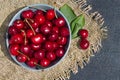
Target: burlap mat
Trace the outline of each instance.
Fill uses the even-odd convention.
[[[104,20],[103,19],[101,15],[97,12],[91,12],[91,6],[86,4],[86,0],[0,0],[0,80],[52,80],[56,79],[57,80],[62,80],[70,77],[70,72],[73,72],[74,74],[78,72],[78,66],[80,66],[82,68],[90,61],[90,57],[94,55],[94,53],[98,52],[101,47],[102,47],[101,43],[103,39],[106,35],[106,27],[103,27]],[[49,69],[51,70],[40,71],[32,72],[34,71],[29,71],[21,67],[12,61],[12,59],[10,58],[5,45],[5,34],[8,24],[10,20],[15,14],[18,11],[23,7],[27,5],[34,4],[36,3],[40,3],[49,4],[58,8],[61,6],[66,3],[72,7],[77,15],[82,14],[84,14],[86,20],[86,24],[84,28],[86,28],[89,32],[89,36],[88,40],[90,41],[90,48],[84,51],[77,48],[76,44],[78,39],[72,40],[71,46],[68,54],[62,62],[53,68]]]

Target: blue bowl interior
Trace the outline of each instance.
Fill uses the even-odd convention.
[[[51,64],[51,65],[46,68],[43,68],[39,67],[39,69],[35,68],[28,67],[25,63],[21,63],[16,60],[16,57],[11,55],[11,56],[16,63],[25,68],[29,70],[31,70],[36,71],[37,69],[37,71],[43,69],[48,69],[53,67],[59,63],[61,62],[59,61],[62,61],[64,59],[68,52],[71,40],[71,34],[70,36],[69,35],[68,39],[69,37],[67,45],[65,47],[65,54],[62,58],[57,60]],[[44,4],[33,4],[35,5],[30,5],[22,9],[13,17],[8,26],[11,26],[16,19],[20,19],[20,14],[25,10],[26,10],[30,9],[34,11],[37,9],[28,8],[30,7],[34,7],[40,9],[38,8],[46,10],[51,9],[55,8],[54,7]],[[70,30],[70,26],[69,23],[65,17],[59,10],[55,9],[56,10],[56,14],[59,16],[61,16],[65,18],[67,25],[69,29],[69,32]],[[9,52],[10,54],[9,47],[8,39],[9,35],[8,37],[8,31],[6,34],[6,44]],[[70,32],[70,34],[72,33]]]

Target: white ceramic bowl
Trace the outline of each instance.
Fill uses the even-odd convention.
[[[40,69],[32,68],[28,67],[25,63],[21,63],[16,60],[16,57],[11,55],[12,59],[18,64],[26,69],[35,71],[39,71],[43,69],[48,69],[53,67],[60,63],[65,57],[67,55],[70,45],[71,39],[71,35],[67,38],[69,38],[68,41],[67,45],[65,47],[66,51],[65,49],[65,53],[63,57],[59,60],[52,64],[46,68],[38,68]],[[8,26],[11,26],[16,19],[20,19],[20,14],[24,11],[29,9],[31,8],[28,7],[35,7],[39,9],[39,8],[45,10],[51,9],[55,8],[49,5],[43,4],[32,4],[34,5],[30,5],[26,7],[25,7],[16,13],[15,15],[11,20]],[[65,17],[60,11],[56,9],[54,10],[56,10],[56,14],[59,16],[60,16],[64,17],[65,20],[69,29],[70,34],[71,34],[70,30],[70,26],[69,23]],[[9,35],[8,37],[8,32],[6,32],[6,42],[7,48],[10,54],[9,47],[8,39]],[[34,10],[33,11],[36,9],[32,9],[30,10]]]

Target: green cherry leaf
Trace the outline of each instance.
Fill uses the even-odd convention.
[[[70,24],[76,17],[76,14],[74,12],[71,7],[66,4],[64,4],[61,8],[60,6],[60,10],[64,15],[67,19]]]

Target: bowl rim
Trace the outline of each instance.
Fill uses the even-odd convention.
[[[42,6],[48,7],[52,9],[56,9],[54,10],[56,11],[65,19],[67,26],[69,30],[70,35],[69,36],[69,40],[67,48],[63,57],[56,63],[51,66],[47,67],[48,68],[38,69],[34,69],[27,66],[25,66],[21,63],[16,60],[15,57],[16,56],[11,55],[9,49],[8,36],[8,30],[7,28],[6,35],[6,46],[10,55],[14,61],[15,62],[22,67],[28,70],[36,71],[47,70],[52,68],[61,63],[68,53],[69,49],[70,49],[71,39],[71,34],[70,25],[67,19],[61,11],[57,9],[50,5],[46,4],[33,4],[26,6],[18,11],[11,19],[8,25],[8,28],[12,25],[15,19],[13,18],[15,18],[20,14],[21,14],[22,11],[29,9],[29,7],[32,7],[39,6],[37,7]]]

